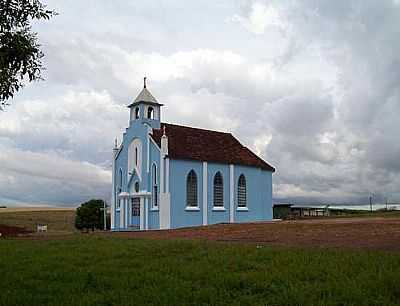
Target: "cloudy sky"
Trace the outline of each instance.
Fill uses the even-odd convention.
[[[400,0],[293,0],[261,1],[208,0],[196,1],[160,0],[156,1],[100,0],[46,0],[48,6],[57,10],[60,15],[47,22],[35,24],[46,58],[45,82],[30,84],[13,99],[12,104],[5,112],[0,112],[0,203],[10,205],[52,205],[75,206],[80,202],[93,197],[109,198],[111,187],[111,153],[114,137],[120,137],[128,122],[127,104],[135,98],[142,86],[142,76],[148,76],[148,88],[164,106],[162,115],[163,121],[231,132],[278,169],[274,177],[274,198],[278,201],[366,202],[369,194],[374,193],[377,202],[387,195],[390,201],[400,201],[400,23]]]

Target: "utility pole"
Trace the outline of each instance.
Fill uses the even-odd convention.
[[[107,211],[106,213],[106,208],[107,206],[106,201],[102,201],[104,202],[103,213],[104,211],[104,231],[108,230],[107,229],[107,227],[106,220],[107,220],[106,217]]]
[[[386,198],[386,212],[388,209],[388,198],[386,196],[385,200]]]
[[[371,213],[373,211],[372,204],[372,195],[369,196],[370,208]]]

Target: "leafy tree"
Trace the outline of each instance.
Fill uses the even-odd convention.
[[[75,227],[80,230],[87,230],[91,229],[93,231],[96,229],[104,229],[104,214],[103,210],[104,206],[104,201],[97,199],[93,199],[84,203],[77,209],[75,221]]]
[[[44,55],[40,49],[37,39],[37,33],[31,31],[31,21],[43,19],[47,20],[58,13],[49,9],[38,0],[1,0],[0,3],[0,110],[7,104],[7,100],[13,97],[16,92],[23,86],[25,81],[33,81],[42,79],[41,72],[44,68],[41,61]]]

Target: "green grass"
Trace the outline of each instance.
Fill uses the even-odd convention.
[[[377,252],[310,249],[306,250],[288,249],[258,248],[254,245],[227,244],[197,241],[168,241],[134,240],[78,235],[66,240],[0,240],[0,305],[58,305],[189,305],[225,304],[232,305],[395,305],[400,303],[400,255]]]

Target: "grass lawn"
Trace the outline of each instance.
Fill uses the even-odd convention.
[[[17,305],[139,305],[147,304],[164,305],[197,305],[218,304],[241,305],[400,305],[400,255],[396,253],[323,249],[284,249],[198,241],[139,240],[91,235],[73,235],[67,240],[0,240],[0,305],[8,306]]]

